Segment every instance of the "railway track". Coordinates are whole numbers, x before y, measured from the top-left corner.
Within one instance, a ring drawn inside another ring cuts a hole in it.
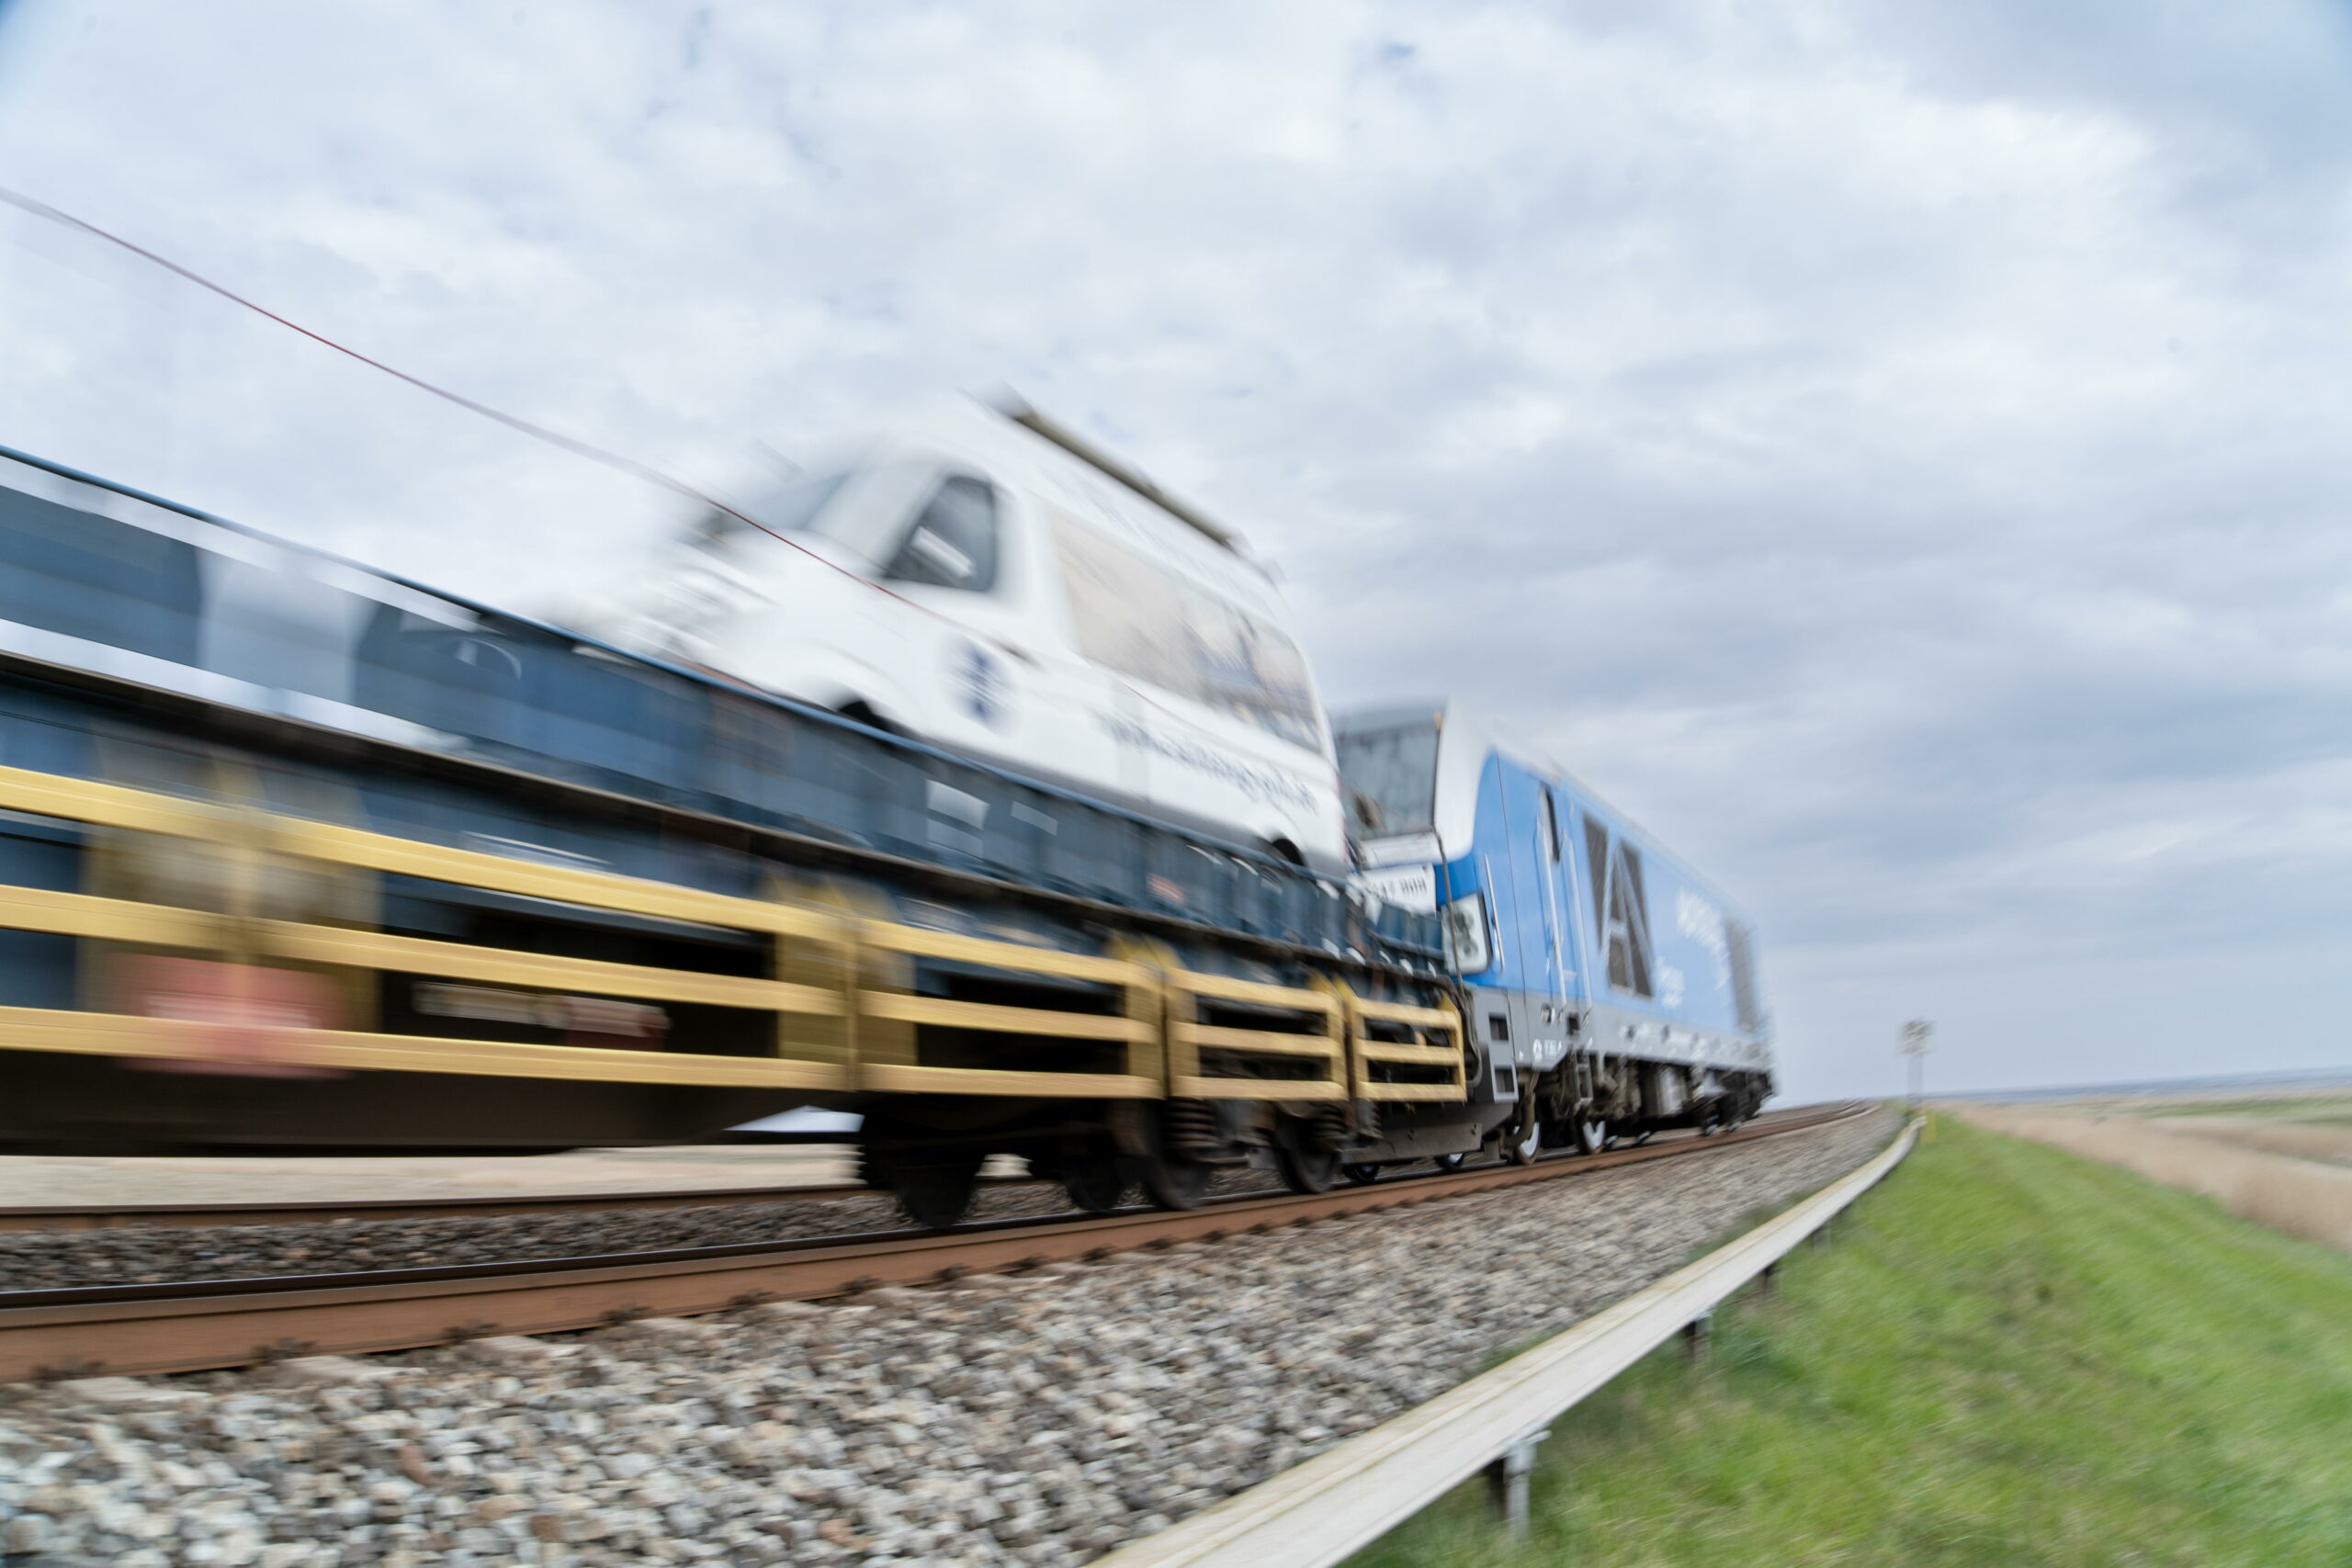
[[[655,1211],[786,1201],[822,1201],[888,1195],[861,1183],[811,1183],[644,1191],[339,1201],[107,1205],[102,1204],[53,1204],[0,1208],[0,1233],[65,1233],[156,1227],[268,1225],[328,1222],[545,1215],[596,1211]],[[984,1177],[983,1187],[1041,1184],[1038,1177]]]
[[[1276,1228],[1724,1149],[1867,1113],[1862,1103],[1772,1112],[1742,1130],[1704,1139],[1686,1134],[1636,1148],[1452,1173],[1400,1177],[1316,1195],[1234,1195],[1183,1213],[1135,1208],[1106,1215],[1020,1219],[946,1232],[899,1232],[666,1251],[351,1273],[0,1292],[0,1382],[58,1377],[164,1374],[238,1366],[297,1356],[385,1352],[496,1335],[529,1335],[591,1328],[650,1316],[693,1315],[767,1302],[833,1298],[888,1285],[908,1286]],[[582,1205],[649,1196],[603,1194],[562,1200]],[[811,1188],[762,1190],[762,1197],[811,1196]]]

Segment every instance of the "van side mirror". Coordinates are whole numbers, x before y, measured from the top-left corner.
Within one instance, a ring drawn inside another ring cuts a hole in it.
[[[969,581],[975,573],[976,565],[968,556],[925,525],[915,527],[905,543],[903,554],[920,558],[940,577],[948,581],[942,585],[959,584]],[[904,575],[895,570],[893,575]]]

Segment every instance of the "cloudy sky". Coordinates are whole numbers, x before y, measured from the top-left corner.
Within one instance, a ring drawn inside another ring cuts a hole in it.
[[[1903,1019],[1936,1018],[1942,1084],[1987,1087],[2352,1064],[2352,65],[2347,12],[2291,0],[1815,0],[1492,5],[662,5],[0,0],[0,183],[115,229],[353,345],[517,412],[723,488],[761,460],[944,389],[1012,385],[1238,525],[1282,562],[1334,703],[1450,691],[1515,718],[1713,876],[1758,919],[1792,1094],[1887,1089]],[[84,239],[0,213],[0,439],[489,599],[534,601],[609,564],[678,515],[670,499],[426,400]]]

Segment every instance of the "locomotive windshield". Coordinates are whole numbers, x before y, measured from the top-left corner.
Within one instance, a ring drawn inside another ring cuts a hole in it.
[[[1359,836],[1369,840],[1429,830],[1432,826],[1440,731],[1433,721],[1424,720],[1416,724],[1340,734],[1334,737],[1339,771],[1351,794]]]

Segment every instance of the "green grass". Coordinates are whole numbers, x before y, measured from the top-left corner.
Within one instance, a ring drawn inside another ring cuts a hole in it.
[[[1506,1542],[1465,1487],[1351,1561],[1350,1568],[1527,1568],[1533,1565],[2040,1564],[2352,1565],[2352,1259],[2233,1220],[2209,1202],[2045,1148],[1939,1122],[1937,1135],[1842,1221],[1830,1247],[1792,1255],[1774,1301],[1744,1296],[1717,1314],[1714,1359],[1690,1371],[1669,1351],[1655,1355],[1555,1424],[1534,1483],[1534,1530],[1525,1543]]]

